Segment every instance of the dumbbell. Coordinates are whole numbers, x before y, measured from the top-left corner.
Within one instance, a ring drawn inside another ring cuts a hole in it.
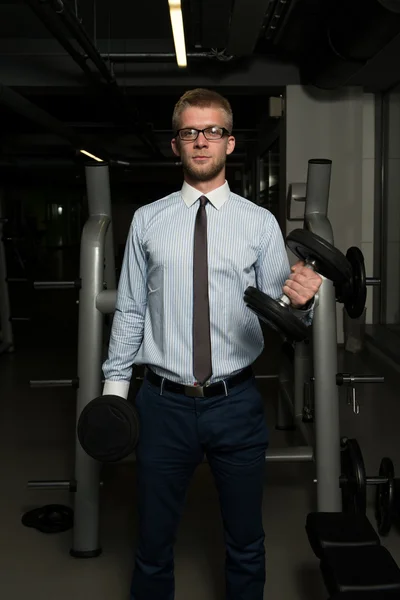
[[[97,461],[104,462],[115,462],[121,460],[133,452],[137,444],[139,436],[139,420],[136,408],[131,401],[116,395],[103,395],[92,400],[83,409],[78,420],[77,433],[80,444],[86,453]]]
[[[348,259],[336,248],[324,239],[312,232],[302,229],[296,229],[287,236],[286,243],[289,248],[300,260],[304,261],[305,266],[314,270],[326,278],[343,287],[347,281],[351,280],[352,274],[352,268]],[[296,316],[289,310],[290,300],[284,293],[276,300],[252,286],[250,286],[245,290],[244,299],[248,308],[258,316],[260,320],[265,322],[274,329],[284,334],[287,339],[294,341],[301,341],[308,337],[309,328]]]

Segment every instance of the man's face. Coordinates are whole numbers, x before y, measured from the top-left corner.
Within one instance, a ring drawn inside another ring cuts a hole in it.
[[[226,156],[234,151],[235,144],[235,140],[233,136],[225,136],[221,139],[211,141],[206,139],[203,133],[200,133],[195,141],[186,141],[182,140],[178,137],[172,140],[172,148],[175,154],[181,158],[184,171],[195,181],[208,181],[214,179],[224,170],[226,161]],[[226,119],[224,111],[218,108],[207,108],[189,107],[182,112],[180,124],[180,129],[196,129],[201,130],[214,126],[226,128]]]

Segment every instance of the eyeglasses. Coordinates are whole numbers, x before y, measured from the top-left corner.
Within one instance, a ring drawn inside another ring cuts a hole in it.
[[[180,139],[184,141],[195,141],[198,137],[201,132],[208,141],[213,141],[218,140],[222,138],[226,135],[230,135],[229,131],[222,127],[214,126],[201,130],[191,128],[187,128],[181,129],[177,131],[177,135],[179,135]]]

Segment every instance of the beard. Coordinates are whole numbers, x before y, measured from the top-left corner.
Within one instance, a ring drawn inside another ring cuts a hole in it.
[[[222,172],[225,167],[226,161],[226,157],[224,156],[208,165],[197,165],[192,163],[189,158],[181,156],[181,160],[183,169],[186,174],[189,175],[192,180],[202,182],[211,180],[218,176]]]

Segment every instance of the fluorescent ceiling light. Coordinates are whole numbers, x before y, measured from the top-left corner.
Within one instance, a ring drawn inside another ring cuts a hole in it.
[[[86,155],[91,158],[99,162],[103,162],[103,159],[99,158],[94,155],[90,153],[85,150],[80,150],[81,153]]]
[[[171,22],[173,34],[177,63],[179,67],[187,67],[187,61],[184,30],[183,19],[181,4],[181,0],[168,0],[169,4]]]

